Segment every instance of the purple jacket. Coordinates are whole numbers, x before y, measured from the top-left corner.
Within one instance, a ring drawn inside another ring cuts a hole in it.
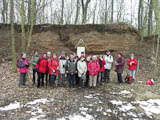
[[[125,62],[123,57],[118,57],[116,63],[117,61],[118,65],[116,65],[116,70],[114,70],[118,73],[123,73],[124,67]]]
[[[22,73],[28,73],[28,70],[29,64],[27,60],[23,58],[22,57],[19,61],[19,64],[18,62],[20,69],[19,67],[19,72]],[[28,65],[28,67],[25,66]]]

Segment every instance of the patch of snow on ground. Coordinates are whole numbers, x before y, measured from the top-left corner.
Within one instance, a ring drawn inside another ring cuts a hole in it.
[[[87,111],[89,109],[87,108],[81,107],[80,110],[83,111]]]
[[[127,95],[131,93],[132,92],[130,92],[126,90],[122,91],[118,94],[124,95]]]
[[[61,118],[56,120],[95,120],[93,117],[94,117],[88,114],[86,114],[84,116],[81,115],[77,115],[78,114],[70,115],[69,117],[64,117],[64,118]],[[85,117],[84,117],[85,116]]]
[[[93,98],[93,95],[91,94],[87,96],[83,96],[86,98],[91,99]]]
[[[151,118],[152,114],[160,114],[160,99],[151,99],[147,101],[138,101],[133,103],[139,104],[140,107],[145,111],[146,115],[150,116]]]
[[[121,101],[111,100],[110,102],[115,105],[122,105],[124,103]]]
[[[119,110],[124,112],[134,109],[135,109],[137,108],[133,106],[133,105],[129,103],[125,105],[121,105],[123,106],[119,107]]]
[[[2,107],[0,107],[0,111],[5,111],[14,110],[20,108],[20,102],[15,101],[17,102],[13,103],[10,103],[9,105]]]
[[[43,114],[40,114],[42,115],[35,116],[29,119],[30,120],[40,120],[38,119],[43,118],[47,115]],[[45,120],[44,118],[43,120]]]
[[[111,94],[116,95],[121,95],[125,96],[131,93],[130,91],[124,90],[123,91],[116,93],[118,92],[111,92]]]
[[[45,98],[41,98],[43,99],[37,99],[26,104],[24,105],[26,106],[31,105],[40,104],[38,103],[46,104],[46,102],[50,102]]]
[[[136,109],[136,107],[135,107],[130,103],[119,101],[113,100],[109,101],[114,105],[119,106],[118,108],[119,110],[124,112],[134,109]]]

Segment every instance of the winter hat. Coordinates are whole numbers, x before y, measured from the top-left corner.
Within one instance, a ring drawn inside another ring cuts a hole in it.
[[[110,52],[109,48],[108,50],[107,48],[106,52]]]
[[[65,54],[67,52],[63,51],[62,50],[61,54]]]

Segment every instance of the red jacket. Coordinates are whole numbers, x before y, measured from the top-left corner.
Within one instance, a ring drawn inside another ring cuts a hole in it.
[[[88,66],[89,75],[92,75],[97,76],[98,74],[99,68],[100,70],[99,63],[96,61],[90,61],[88,65]]]
[[[48,69],[48,60],[42,57],[41,56],[38,62],[38,64],[36,64],[36,68],[38,69],[38,72],[42,73],[46,73],[46,72]]]
[[[106,63],[104,59],[102,61],[102,67],[101,65],[99,71],[97,72],[105,72],[104,66]],[[100,66],[100,60],[100,59],[98,59],[98,62]]]
[[[51,58],[49,61],[48,66],[49,70],[49,74],[52,75],[53,75],[53,71],[55,71],[55,75],[58,75],[59,63],[59,61],[57,57],[54,61],[54,58]]]
[[[136,59],[135,58],[132,60],[130,59],[132,58],[128,59],[127,63],[129,71],[130,70],[136,70],[137,65],[138,63]],[[132,62],[133,62],[131,66],[130,63]]]

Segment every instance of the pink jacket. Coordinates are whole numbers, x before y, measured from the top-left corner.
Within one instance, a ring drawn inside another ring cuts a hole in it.
[[[98,75],[98,72],[100,68],[99,63],[96,61],[90,61],[88,65],[88,67],[89,75],[96,76]]]
[[[21,67],[19,68],[19,72],[22,73],[28,73],[28,67],[25,67],[26,66],[24,65],[29,65],[28,61],[25,59],[20,59],[20,61],[19,61],[21,65],[21,66],[25,66],[23,67]]]

